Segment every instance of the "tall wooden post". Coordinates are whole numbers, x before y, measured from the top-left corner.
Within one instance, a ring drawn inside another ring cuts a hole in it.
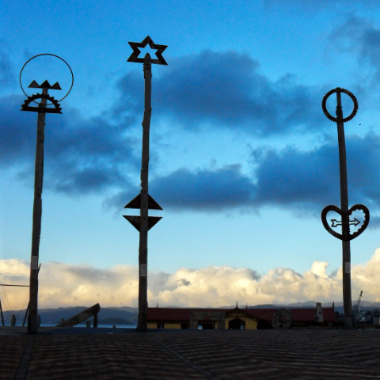
[[[42,206],[43,173],[44,165],[44,132],[46,113],[62,113],[59,102],[66,97],[70,93],[74,83],[74,75],[68,63],[63,59],[56,55],[48,53],[39,54],[29,59],[23,66],[20,72],[19,79],[21,89],[27,97],[21,107],[21,111],[38,112],[35,166],[34,196],[33,211],[32,242],[31,255],[29,301],[28,307],[29,311],[28,320],[28,333],[33,334],[37,334],[39,325],[38,316],[38,295],[39,253],[41,230]],[[42,89],[42,93],[35,94],[30,96],[27,95],[22,85],[22,74],[25,67],[32,60],[41,56],[52,56],[59,59],[65,63],[70,71],[72,79],[71,85],[67,93],[62,99],[58,100],[48,94],[48,89],[57,90],[62,90],[58,82],[52,85],[46,80],[40,85],[35,80],[27,87],[31,88]],[[32,102],[37,103],[39,107],[31,106]],[[41,99],[40,103],[35,102],[37,99]],[[51,102],[48,105],[47,101]]]
[[[148,52],[145,56],[143,69],[144,73],[145,87],[144,116],[142,124],[143,129],[142,148],[141,181],[140,225],[139,256],[139,312],[137,330],[140,331],[146,331],[147,327],[146,319],[147,307],[147,264],[148,242],[148,181],[149,159],[149,138],[150,134],[151,106],[151,81],[152,77],[151,66],[151,58]]]
[[[141,43],[129,42],[133,52],[127,61],[143,63],[143,68],[145,85],[144,98],[144,115],[142,124],[143,130],[142,146],[141,181],[141,189],[140,194],[127,204],[124,208],[136,208],[140,209],[140,217],[123,215],[139,232],[139,293],[138,302],[139,310],[137,331],[147,331],[147,309],[148,305],[147,298],[147,267],[148,245],[148,232],[162,217],[152,217],[148,216],[149,209],[163,210],[149,194],[148,188],[149,152],[149,146],[150,124],[152,110],[151,106],[152,80],[152,64],[168,65],[161,54],[168,46],[155,44],[148,35]],[[143,48],[148,44],[153,49],[158,50],[155,54],[158,59],[152,59],[148,52],[144,58],[139,58],[140,51],[139,48]]]
[[[27,111],[38,112],[36,145],[35,166],[34,196],[33,209],[32,232],[32,242],[31,253],[30,274],[29,297],[28,312],[28,333],[35,334],[38,332],[39,323],[38,318],[38,290],[39,260],[39,254],[41,231],[42,207],[43,176],[44,172],[44,137],[46,113],[61,113],[61,109],[57,100],[48,95],[48,89],[61,90],[58,82],[51,86],[47,80],[40,85],[34,81],[28,86],[31,88],[37,88],[42,89],[42,93],[29,96],[22,106],[22,111]],[[37,99],[42,99],[37,107],[28,105]],[[48,99],[52,103],[52,108],[47,106]]]
[[[38,272],[39,252],[41,229],[42,205],[43,174],[44,162],[44,133],[46,113],[44,112],[47,102],[47,98],[42,98],[39,106],[40,112],[38,112],[36,148],[35,165],[34,197],[33,212],[32,242],[31,257],[30,280],[30,286],[29,290],[30,294],[28,323],[28,333],[33,334],[38,333]],[[48,89],[44,86],[42,94],[47,95]]]
[[[0,299],[0,314],[1,318],[2,326],[4,326],[4,322],[3,311],[1,301],[1,296]]]
[[[342,232],[343,236],[342,245],[342,261],[343,283],[343,298],[345,322],[345,327],[349,329],[353,327],[352,313],[351,274],[351,262],[350,241],[349,239],[350,231],[348,209],[348,195],[347,172],[347,165],[345,139],[342,105],[341,102],[341,91],[336,92],[337,100],[336,115],[338,120],[337,125],[339,152],[340,184],[341,209],[342,211]]]
[[[344,123],[350,120],[356,115],[358,108],[358,103],[356,98],[350,91],[338,87],[330,91],[323,97],[322,104],[323,111],[327,118],[337,123],[339,155],[340,189],[341,207],[340,209],[334,205],[330,205],[324,208],[321,215],[322,222],[327,231],[337,238],[342,240],[342,269],[344,314],[345,322],[345,328],[349,329],[353,328],[351,289],[351,262],[350,241],[358,236],[365,230],[368,225],[370,217],[368,208],[361,204],[357,204],[348,209],[348,195],[347,172],[346,148],[345,144]],[[344,118],[342,109],[341,94],[342,92],[348,95],[353,100],[354,108],[352,112],[348,117]],[[335,92],[337,97],[336,118],[328,113],[326,106],[327,98]],[[327,214],[330,212],[335,212],[341,215],[342,220],[340,222],[335,219],[331,219],[331,227],[329,225],[327,221]],[[353,212],[358,210],[362,211],[365,219],[361,223],[358,219],[350,220],[350,216]],[[350,230],[350,224],[357,226],[362,223],[362,226],[355,232],[351,234]],[[335,231],[331,228],[341,226],[341,234]]]

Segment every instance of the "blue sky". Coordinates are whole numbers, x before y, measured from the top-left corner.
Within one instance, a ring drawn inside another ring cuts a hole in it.
[[[43,265],[53,261],[67,266],[69,272],[83,267],[111,272],[120,266],[137,267],[138,233],[121,215],[136,213],[122,208],[139,193],[139,180],[144,84],[141,64],[126,62],[132,51],[127,41],[140,42],[149,34],[155,43],[169,45],[163,54],[169,66],[153,66],[153,86],[151,136],[150,193],[165,211],[150,213],[164,217],[149,233],[149,270],[156,276],[184,271],[204,271],[208,268],[244,268],[262,278],[280,267],[302,277],[319,263],[328,263],[327,276],[335,276],[341,265],[341,243],[325,231],[320,220],[321,209],[330,204],[339,205],[339,170],[336,126],[323,115],[320,102],[325,93],[335,87],[348,88],[359,100],[359,112],[353,120],[345,124],[350,205],[363,202],[372,212],[368,230],[352,242],[352,264],[368,266],[379,247],[380,207],[379,179],[380,133],[377,116],[380,91],[380,0],[290,1],[269,0],[255,1],[110,1],[106,4],[90,1],[22,2],[2,2],[0,69],[0,196],[0,261],[4,267],[2,280],[17,280],[30,256],[36,122],[36,114],[18,111],[25,98],[18,84],[18,74],[25,61],[37,54],[48,53],[59,55],[71,65],[76,79],[72,92],[62,103],[63,115],[48,114],[46,120],[44,192],[40,260]],[[25,69],[22,80],[25,89],[32,80],[59,82],[65,94],[70,85],[70,73],[63,63],[50,57],[33,60]],[[164,297],[170,286],[151,297],[164,303],[179,300]],[[344,98],[344,112],[349,113],[353,105]],[[330,300],[327,290],[315,296]],[[302,300],[307,296],[295,294],[291,300]],[[80,281],[84,287],[89,278],[84,274]],[[332,99],[328,104],[330,112],[335,112]],[[255,303],[255,299],[249,297],[242,302]],[[41,271],[41,281],[50,275]],[[238,298],[231,287],[231,299]],[[370,300],[380,299],[375,292]]]

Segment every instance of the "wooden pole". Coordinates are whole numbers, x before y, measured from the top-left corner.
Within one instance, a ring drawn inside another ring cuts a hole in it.
[[[22,327],[26,326],[25,325],[26,320],[28,315],[30,305],[30,301],[29,300],[28,304],[24,317]],[[41,264],[39,264],[38,270],[38,274],[39,274],[41,266]]]
[[[36,334],[38,331],[38,272],[39,250],[41,230],[42,204],[43,173],[44,157],[44,132],[46,113],[42,111],[46,106],[47,100],[42,97],[39,107],[42,112],[38,112],[37,129],[36,154],[35,159],[35,172],[34,195],[33,216],[32,239],[31,259],[30,282],[29,310],[28,323],[28,334]],[[43,89],[43,94],[47,94],[48,90],[45,86]]]
[[[143,67],[145,83],[145,96],[144,116],[142,124],[143,129],[142,148],[141,186],[140,222],[139,258],[139,309],[138,322],[136,330],[139,331],[147,331],[147,257],[148,249],[148,180],[149,158],[149,136],[150,132],[151,106],[151,81],[152,77],[151,64],[151,58],[148,52],[144,59],[144,67]]]
[[[25,325],[25,324],[29,310],[29,302],[24,316],[23,322],[22,325],[23,328]]]
[[[349,216],[346,214],[348,210],[348,192],[347,175],[346,152],[344,128],[342,107],[341,102],[341,92],[337,90],[337,104],[336,113],[338,120],[337,124],[338,134],[339,152],[340,174],[340,187],[342,218],[342,233],[343,237],[342,242],[342,249],[343,253],[342,260],[343,284],[343,298],[345,321],[345,328],[349,329],[353,328],[351,289],[351,262],[350,243],[349,236],[350,232],[349,221]]]
[[[1,296],[0,299],[0,312],[2,324],[2,326],[4,326],[4,322],[3,311],[1,301]]]

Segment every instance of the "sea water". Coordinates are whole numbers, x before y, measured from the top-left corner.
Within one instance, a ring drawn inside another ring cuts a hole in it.
[[[133,324],[129,325],[116,325],[115,324],[116,328],[121,328],[134,329],[138,326],[136,324]],[[56,327],[58,323],[41,323],[40,327]],[[110,324],[99,324],[98,322],[98,328],[113,328],[114,325]],[[86,323],[82,323],[75,326],[77,328],[86,328]],[[22,325],[22,321],[17,320],[16,322],[16,326],[21,327]],[[10,326],[9,322],[4,324],[7,326]],[[91,328],[93,328],[93,324],[91,320]],[[0,324],[1,326],[1,322],[0,320]]]

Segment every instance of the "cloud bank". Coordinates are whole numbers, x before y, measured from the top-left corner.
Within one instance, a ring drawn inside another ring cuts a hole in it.
[[[164,209],[203,211],[224,211],[236,208],[257,209],[263,206],[273,205],[292,210],[298,210],[316,215],[328,204],[339,204],[339,166],[338,145],[335,139],[326,141],[321,146],[309,151],[304,151],[291,146],[281,150],[262,148],[254,150],[251,155],[253,161],[251,174],[243,173],[239,164],[213,169],[201,169],[193,171],[183,168],[163,176],[153,177],[150,182],[150,193],[157,199]],[[380,194],[377,189],[380,181],[380,173],[377,167],[380,157],[380,136],[371,133],[364,137],[350,136],[346,139],[348,162],[348,181],[351,204],[363,203],[376,213],[380,205]],[[112,205],[121,204],[127,199],[133,198],[138,188],[123,191],[108,200]]]
[[[257,209],[269,205],[281,206],[290,210],[301,209],[315,215],[327,204],[339,204],[339,169],[337,140],[327,139],[317,147],[308,151],[301,150],[290,145],[284,149],[264,148],[255,149],[247,159],[251,168],[251,173],[243,173],[238,163],[222,167],[191,170],[184,167],[164,175],[156,174],[150,178],[150,192],[164,207],[179,211],[190,210],[206,212],[211,211],[223,211],[241,208]],[[138,191],[131,178],[137,178],[141,159],[134,152],[135,141],[125,134],[124,128],[109,123],[101,116],[87,120],[82,119],[77,112],[69,110],[69,114],[52,119],[46,134],[45,188],[69,195],[77,195],[95,193],[104,196],[106,206],[119,210],[128,199],[133,199]],[[9,97],[6,102],[0,101],[0,113],[2,117],[0,147],[0,166],[4,169],[14,169],[19,178],[32,184],[33,178],[35,126],[28,114],[18,111],[21,97]],[[380,178],[378,163],[380,159],[380,136],[372,132],[363,137],[347,136],[348,176],[351,203],[363,203],[376,213],[380,204],[380,194],[377,189]],[[7,112],[8,107],[15,112]]]
[[[370,68],[370,75],[367,74],[369,80],[368,84],[379,84],[380,78],[380,71],[378,63],[380,58],[380,48],[379,43],[380,33],[380,29],[377,23],[370,19],[352,14],[346,19],[346,21],[332,30],[329,36],[330,49],[351,54],[356,57],[359,65],[358,72],[362,72],[364,67],[366,66]],[[372,97],[374,94],[367,89],[367,98]],[[374,1],[378,6],[380,6],[380,1]],[[364,90],[363,95],[366,95]]]
[[[259,64],[248,55],[234,51],[220,52],[207,50],[187,57],[175,58],[161,76],[154,78],[152,100],[155,117],[166,117],[174,126],[196,131],[203,126],[221,129],[227,128],[258,136],[268,136],[276,134],[288,134],[301,131],[314,132],[317,124],[321,125],[324,118],[320,108],[320,99],[323,95],[322,90],[311,86],[305,86],[297,83],[294,75],[286,74],[277,81],[273,81],[259,73]],[[118,83],[120,98],[113,111],[117,115],[133,115],[143,109],[143,97],[141,93],[141,82],[140,73],[133,71],[122,77]]]
[[[154,81],[153,104],[155,117],[168,120],[179,129],[184,128],[195,133],[201,128],[231,129],[240,133],[265,137],[281,134],[315,133],[321,135],[330,124],[320,109],[320,100],[325,91],[309,86],[297,84],[294,76],[288,74],[276,82],[259,73],[259,64],[245,53],[206,51],[187,57],[178,58]],[[317,215],[325,205],[339,203],[339,170],[337,141],[325,139],[320,145],[309,150],[300,150],[290,145],[284,149],[258,148],[248,158],[250,172],[242,172],[240,163],[232,163],[223,167],[190,169],[186,167],[176,168],[172,172],[161,174],[157,171],[150,177],[150,191],[163,207],[178,211],[192,210],[206,212],[228,211],[241,208],[254,210],[267,205],[279,206],[293,211]],[[140,163],[140,145],[130,132],[140,118],[143,107],[142,81],[140,72],[130,71],[119,80],[114,105],[109,113],[86,119],[76,110],[68,108],[63,115],[48,116],[49,120],[46,135],[45,188],[72,196],[94,194],[104,196],[104,206],[120,210],[128,200],[136,197]],[[35,115],[19,111],[23,98],[19,96],[7,96],[0,99],[0,168],[17,172],[18,178],[33,183],[35,132]],[[372,132],[363,137],[347,136],[348,172],[351,203],[363,203],[376,213],[380,204],[380,196],[376,186],[380,181],[378,166],[380,155],[380,136]],[[379,51],[372,46],[380,31],[366,28],[358,37],[363,48],[362,56],[374,63]],[[356,34],[349,29],[346,36],[342,30],[337,36],[351,38]],[[380,219],[374,218],[371,227],[380,224]],[[353,31],[360,27],[355,23]]]
[[[10,87],[15,81],[16,80],[16,76],[14,75],[13,66],[11,59],[9,55],[6,50],[7,49],[3,49],[0,53],[0,84],[2,88]],[[4,44],[4,40],[0,39],[1,43]]]
[[[314,261],[309,269],[301,274],[290,268],[275,268],[262,275],[249,268],[237,268],[229,266],[211,266],[197,269],[181,268],[172,274],[163,272],[148,272],[148,303],[153,307],[158,303],[163,306],[219,307],[233,304],[237,301],[242,305],[253,305],[271,303],[287,303],[311,301],[325,302],[342,301],[342,272],[340,268],[327,274],[328,262]],[[109,269],[98,269],[84,265],[72,265],[54,262],[49,262],[42,265],[40,274],[39,301],[39,308],[51,308],[69,306],[90,306],[98,302],[104,307],[137,306],[138,279],[137,268],[133,266],[119,265]],[[357,295],[361,289],[365,289],[365,301],[380,302],[380,296],[377,290],[380,286],[380,247],[367,263],[352,266],[352,294]],[[0,283],[21,284],[28,284],[29,270],[29,262],[14,259],[0,261]],[[28,300],[28,288],[12,288],[0,287],[3,309],[21,309]]]
[[[45,179],[44,186],[57,192],[73,195],[104,192],[113,187],[129,187],[129,178],[125,173],[138,169],[140,158],[134,155],[134,140],[126,135],[125,127],[116,126],[107,121],[105,116],[101,116],[85,119],[74,109],[66,109],[63,115],[53,115],[48,114],[45,131]],[[23,98],[19,96],[0,97],[0,169],[12,169],[17,172],[20,179],[33,183],[36,125],[36,114],[27,112],[20,112],[20,106],[23,102]]]

